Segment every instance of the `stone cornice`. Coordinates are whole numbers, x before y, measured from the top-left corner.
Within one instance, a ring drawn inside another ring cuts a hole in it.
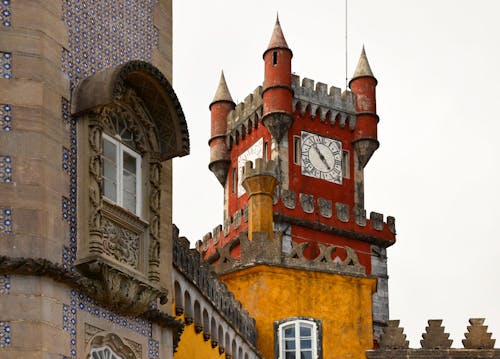
[[[71,272],[64,269],[61,265],[42,258],[28,258],[22,257],[14,258],[6,256],[0,256],[0,274],[9,274],[30,275],[44,277],[48,277],[58,282],[61,282],[90,296],[99,299],[102,295],[103,289],[101,284],[94,280],[88,278],[76,271]],[[184,324],[176,320],[171,316],[156,309],[150,309],[140,314],[140,317],[153,322],[159,326],[172,328],[181,334]],[[104,305],[110,304],[102,301]],[[117,308],[112,308],[116,311]]]

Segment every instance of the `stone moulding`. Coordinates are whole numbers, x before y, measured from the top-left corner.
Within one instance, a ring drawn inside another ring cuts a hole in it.
[[[159,288],[145,292],[140,290],[136,292],[132,291],[141,286],[134,283],[115,281],[116,289],[124,290],[127,292],[119,293],[119,298],[109,294],[103,286],[101,282],[87,277],[76,271],[69,271],[64,269],[61,265],[42,258],[13,258],[5,256],[0,256],[0,274],[12,274],[38,276],[48,277],[58,282],[63,283],[88,295],[112,310],[127,315],[138,315],[163,327],[180,328],[183,324],[167,314],[159,311],[158,309],[151,309],[149,305],[159,299],[163,305],[167,300],[167,290]],[[145,299],[148,294],[151,301],[147,300],[147,304],[143,305]]]

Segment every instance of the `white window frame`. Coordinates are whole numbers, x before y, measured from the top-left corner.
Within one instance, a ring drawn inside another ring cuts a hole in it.
[[[142,159],[141,155],[119,141],[115,138],[103,133],[103,141],[105,140],[115,145],[116,149],[116,159],[117,163],[116,170],[116,185],[117,189],[116,198],[116,202],[103,195],[106,199],[126,209],[123,205],[123,153],[125,152],[136,159],[136,192],[135,215],[140,217],[142,213]]]
[[[300,325],[305,324],[311,328],[311,339],[312,359],[318,359],[318,326],[316,322],[311,320],[299,319],[292,320],[288,321],[279,324],[278,329],[278,338],[279,354],[278,359],[285,359],[285,349],[283,345],[284,333],[284,328],[294,324],[295,328],[295,359],[301,359],[300,334]]]

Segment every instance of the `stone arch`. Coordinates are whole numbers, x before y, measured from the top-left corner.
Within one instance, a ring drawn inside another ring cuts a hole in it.
[[[188,325],[192,324],[193,320],[193,306],[191,301],[191,297],[190,292],[186,290],[184,293],[184,311],[185,321],[187,325]]]
[[[201,332],[203,328],[201,312],[201,308],[200,304],[198,300],[195,300],[194,305],[194,319],[195,329],[196,333],[197,333]]]
[[[109,332],[99,332],[91,338],[87,347],[86,353],[88,353],[86,357],[88,359],[100,358],[100,356],[97,356],[100,351],[105,351],[109,355],[108,358],[113,358],[113,353],[118,356],[124,359],[135,359],[137,358],[133,350],[123,342],[123,340],[117,335],[113,333]],[[96,352],[96,356],[91,355]]]
[[[178,281],[175,281],[174,286],[175,306],[175,314],[178,316],[182,315],[184,312],[182,289]]]
[[[189,136],[184,114],[178,99],[169,81],[155,66],[143,61],[131,61],[121,65],[101,71],[81,81],[73,93],[72,102],[72,111],[76,116],[100,106],[108,105],[120,100],[131,90],[142,100],[159,134],[161,159],[164,160],[179,156],[183,156],[189,154]]]
[[[218,344],[219,339],[217,331],[217,325],[214,317],[212,315],[210,326],[210,333],[212,340],[212,345],[213,347]]]

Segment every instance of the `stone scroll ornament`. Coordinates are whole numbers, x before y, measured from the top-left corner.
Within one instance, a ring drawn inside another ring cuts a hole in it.
[[[101,184],[101,173],[102,137],[102,128],[98,122],[96,116],[95,116],[90,120],[89,133],[89,202],[90,206],[89,221],[89,251],[92,253],[102,253],[102,228],[101,224],[102,220],[102,196],[100,182]]]

